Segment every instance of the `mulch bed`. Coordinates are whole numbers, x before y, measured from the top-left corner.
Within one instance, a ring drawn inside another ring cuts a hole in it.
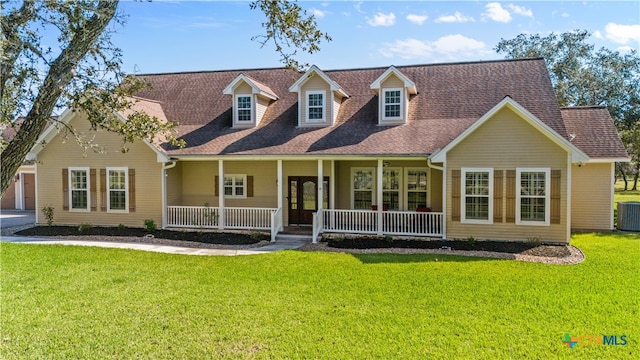
[[[93,227],[80,230],[78,226],[57,226],[37,226],[16,232],[15,235],[23,236],[48,237],[77,236],[92,236],[143,237],[150,234],[155,238],[162,239],[187,241],[201,243],[231,245],[242,245],[257,244],[267,236],[260,233],[253,234],[224,232],[202,231],[184,231],[164,230],[160,229],[150,232],[143,228]]]
[[[538,243],[518,242],[490,241],[438,240],[427,240],[397,239],[391,240],[379,237],[355,237],[351,238],[333,238],[327,239],[327,246],[342,249],[382,249],[386,248],[417,249],[441,249],[454,250],[477,251],[485,251],[516,254],[528,254],[540,256],[561,257],[569,256],[570,252],[566,245],[543,245]]]

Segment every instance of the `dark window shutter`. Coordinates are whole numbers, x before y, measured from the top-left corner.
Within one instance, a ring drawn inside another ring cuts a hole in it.
[[[136,211],[135,192],[135,169],[128,169],[128,173],[129,181],[128,185],[129,187],[129,210],[130,212],[134,212]]]
[[[63,210],[69,210],[69,186],[68,169],[63,167],[62,172],[62,181],[63,203]]]
[[[451,217],[452,221],[460,221],[460,207],[461,201],[460,197],[461,181],[461,170],[452,170],[451,175],[452,173],[452,187],[451,191],[452,195],[451,212]]]
[[[246,187],[247,193],[247,197],[253,197],[254,195],[254,188],[253,190],[254,184],[254,177],[252,176],[247,176],[247,182]]]
[[[215,176],[215,180],[214,191],[216,197],[219,196],[219,176]]]
[[[100,175],[99,173],[100,181],[100,195],[101,211],[106,211],[107,209],[107,202],[106,173],[106,169],[100,169]]]
[[[506,223],[515,223],[516,217],[516,170],[507,170],[506,173]]]
[[[493,212],[494,222],[501,223],[503,222],[503,203],[502,205],[503,197],[503,170],[494,171],[494,185],[493,196],[494,194]]]
[[[560,224],[561,216],[560,206],[561,202],[561,170],[551,170],[550,198],[550,220],[551,224]]]
[[[97,192],[96,173],[96,169],[90,169],[90,184],[89,182],[90,189],[90,193],[91,211],[96,211],[97,209]]]

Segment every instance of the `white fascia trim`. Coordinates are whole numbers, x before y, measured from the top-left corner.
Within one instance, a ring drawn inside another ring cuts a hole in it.
[[[249,85],[252,89],[252,94],[256,94],[273,100],[277,100],[278,99],[277,95],[261,90],[255,83],[252,79],[243,74],[240,74],[223,90],[223,94],[228,95],[234,95],[235,90],[239,85],[242,80]]]
[[[330,90],[342,96],[342,98],[348,98],[349,94],[341,87],[337,83],[331,79],[315,65],[312,65],[309,70],[289,88],[289,92],[300,92],[302,85],[310,78],[312,73],[314,73],[321,77],[324,81],[330,85]]]
[[[318,155],[314,156],[310,155],[176,155],[171,157],[170,161],[217,161],[221,160],[228,161],[274,161],[278,160],[303,161],[329,160],[346,161],[355,161],[359,160],[368,161],[376,161],[379,159],[392,161],[396,160],[411,161],[427,161],[426,156],[418,156],[414,155],[404,156],[372,155],[332,155]]]
[[[381,89],[381,85],[384,80],[392,73],[403,81],[404,85],[404,88],[406,88],[410,94],[417,94],[417,89],[415,83],[412,81],[394,66],[390,66],[388,69],[373,82],[370,87],[373,90],[377,92]]]
[[[586,154],[561,136],[514,100],[511,97],[507,96],[457,137],[441,150],[430,157],[433,162],[443,162],[445,158],[445,154],[459,144],[488,120],[494,116],[499,111],[506,107],[510,109],[552,141],[571,154],[572,163],[583,162],[588,162],[589,158]]]
[[[628,157],[626,158],[591,158],[585,163],[607,163],[626,162],[630,162],[631,159]]]

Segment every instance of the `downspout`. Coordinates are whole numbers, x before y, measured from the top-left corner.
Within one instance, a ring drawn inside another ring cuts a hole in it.
[[[173,161],[169,163],[163,163],[161,170],[161,176],[162,198],[162,229],[166,229],[167,218],[166,220],[167,214],[167,196],[166,179],[167,173],[166,175],[166,170],[170,169],[176,166],[177,162]]]

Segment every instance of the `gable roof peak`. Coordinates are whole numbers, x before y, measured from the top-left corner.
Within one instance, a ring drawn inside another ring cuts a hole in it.
[[[235,79],[228,84],[223,91],[223,94],[228,95],[233,95],[236,88],[240,82],[244,82],[248,84],[252,89],[252,94],[258,94],[273,100],[277,100],[279,98],[272,89],[268,86],[244,74],[245,73],[240,73]]]
[[[336,92],[343,97],[349,97],[349,94],[337,83],[333,80],[327,75],[316,65],[312,65],[294,84],[289,87],[289,92],[299,92],[303,84],[311,78],[315,74],[321,77],[324,81],[330,85],[330,90]]]
[[[407,88],[410,94],[417,94],[417,89],[415,83],[405,75],[393,65],[390,65],[384,73],[378,77],[371,85],[370,88],[376,92],[380,90],[383,81],[393,74],[397,77],[404,83],[404,87]]]

